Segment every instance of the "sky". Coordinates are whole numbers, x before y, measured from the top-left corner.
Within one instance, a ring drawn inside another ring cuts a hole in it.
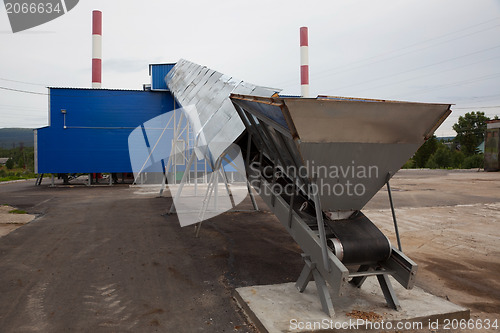
[[[5,7],[0,8],[0,128],[17,127],[36,128],[48,125],[48,87],[91,88],[91,11],[97,9],[103,11],[103,88],[142,89],[142,84],[150,82],[148,63],[173,63],[182,58],[254,84],[283,89],[282,94],[300,95],[300,63],[299,30],[301,26],[309,27],[310,96],[328,95],[453,104],[451,115],[435,133],[439,136],[455,136],[452,126],[465,112],[481,111],[491,118],[500,114],[500,0],[383,0],[263,1],[217,0],[175,1],[81,0],[75,8],[55,20],[22,32],[12,33]]]

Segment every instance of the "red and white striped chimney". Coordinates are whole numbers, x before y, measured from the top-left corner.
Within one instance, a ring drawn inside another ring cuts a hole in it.
[[[308,27],[300,27],[300,58],[301,64],[300,68],[301,78],[301,97],[309,97],[309,69],[308,46]]]
[[[102,73],[102,12],[98,10],[94,10],[92,13],[92,88],[101,88],[102,78],[101,79]]]

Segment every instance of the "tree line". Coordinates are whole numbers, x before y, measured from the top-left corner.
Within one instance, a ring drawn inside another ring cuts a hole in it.
[[[8,170],[16,168],[21,169],[25,169],[30,171],[34,170],[34,147],[24,147],[19,147],[10,149],[0,148],[0,157],[9,158],[5,165]]]
[[[453,129],[457,134],[454,139],[447,141],[440,140],[435,136],[433,136],[425,142],[408,162],[402,168],[430,168],[434,169],[441,168],[459,168],[463,169],[480,168],[484,168],[484,154],[477,148],[484,140],[487,126],[486,121],[491,119],[486,116],[484,112],[474,111],[459,117],[458,121],[453,125]],[[496,115],[494,119],[499,119]]]

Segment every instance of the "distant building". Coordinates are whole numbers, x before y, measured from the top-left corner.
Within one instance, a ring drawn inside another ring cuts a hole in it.
[[[5,165],[10,158],[0,158],[0,165]]]
[[[168,89],[165,80],[165,75],[175,64],[150,64],[151,87],[143,90],[92,89],[72,88],[49,88],[49,125],[35,130],[35,172],[40,174],[47,173],[71,174],[76,173],[133,173],[129,155],[128,138],[133,130],[142,125],[144,130],[150,130],[142,124],[155,117],[175,110],[174,98]]]
[[[487,122],[487,128],[485,136],[484,159],[484,167],[485,171],[500,171],[500,161],[499,157],[500,151],[500,120],[491,120]]]

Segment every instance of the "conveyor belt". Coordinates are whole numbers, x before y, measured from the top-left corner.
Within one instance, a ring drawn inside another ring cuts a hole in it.
[[[354,265],[371,264],[387,260],[391,254],[391,244],[385,235],[361,212],[356,212],[355,215],[348,219],[332,221],[326,220],[327,225],[333,234],[329,241],[337,257],[346,265]],[[341,245],[339,248],[339,242]]]

